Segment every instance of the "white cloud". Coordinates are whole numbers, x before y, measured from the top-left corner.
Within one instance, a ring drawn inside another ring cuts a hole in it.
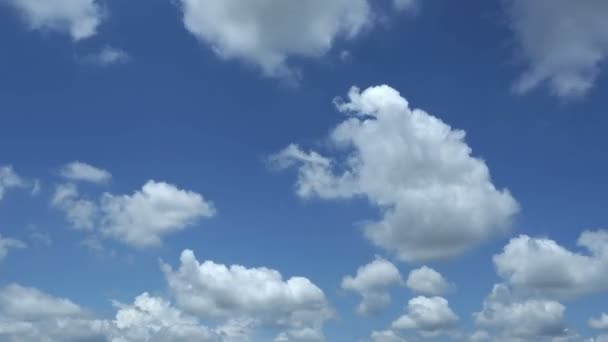
[[[26,186],[25,182],[14,170],[11,166],[2,166],[0,169],[0,200],[2,200],[6,191],[12,188],[21,188]]]
[[[608,314],[604,313],[602,313],[600,317],[596,318],[593,318],[589,320],[589,326],[595,329],[608,329]]]
[[[364,233],[373,243],[395,253],[400,260],[413,261],[446,258],[455,256],[491,237],[509,230],[512,219],[519,206],[507,190],[497,190],[491,180],[488,168],[483,160],[471,156],[471,148],[464,142],[465,132],[453,129],[439,119],[419,109],[411,109],[406,99],[391,87],[384,85],[366,89],[362,92],[356,88],[352,88],[347,102],[337,101],[337,109],[349,117],[331,132],[330,141],[337,149],[348,151],[346,155],[331,159],[314,152],[306,153],[293,144],[270,159],[281,168],[298,164],[297,194],[305,198],[317,196],[324,199],[364,197],[383,211],[383,219],[367,224]]]
[[[323,291],[306,278],[294,277],[284,281],[279,271],[266,268],[248,268],[237,265],[227,266],[209,261],[199,263],[192,251],[186,250],[182,252],[180,268],[174,271],[169,265],[162,265],[171,292],[179,307],[202,318],[212,319],[225,318],[252,318],[263,324],[277,327],[286,331],[277,337],[279,341],[286,338],[291,341],[306,341],[311,336],[322,336],[322,324],[332,316]]]
[[[601,0],[573,1],[568,0],[507,0],[507,9],[518,46],[518,54],[528,63],[528,68],[517,83],[515,88],[519,92],[525,92],[542,84],[546,83],[554,94],[565,97],[582,96],[592,87],[600,71],[600,66],[608,55],[608,2]]]
[[[415,329],[424,336],[430,337],[452,332],[459,318],[451,309],[447,300],[441,297],[426,297],[420,296],[414,298],[409,301],[406,314],[394,321],[391,326],[393,330],[402,330]]]
[[[97,29],[104,18],[104,12],[98,0],[0,0],[0,3],[6,3],[16,9],[21,15],[31,30],[54,31],[71,35],[72,39],[76,41],[90,37],[96,34]]]
[[[482,311],[474,314],[475,321],[479,325],[494,331],[502,338],[514,338],[535,341],[550,337],[568,336],[564,320],[565,307],[559,302],[549,300],[535,299],[520,300],[514,297],[508,287],[502,284],[494,286],[491,294],[485,299]]]
[[[600,230],[596,231],[584,231],[578,239],[578,245],[588,250],[588,254],[573,252],[561,246],[554,241],[546,238],[534,238],[524,235],[512,239],[504,248],[502,253],[494,256],[494,263],[499,275],[503,278],[517,290],[550,297],[561,298],[569,298],[606,290],[608,289],[608,231]]]
[[[393,0],[393,3],[396,9],[402,11],[415,9],[418,5],[418,0]]]
[[[0,340],[8,342],[56,342],[99,341],[103,340],[102,330],[104,322],[92,320],[87,311],[67,299],[55,297],[42,292],[34,288],[26,287],[14,284],[0,288]]]
[[[119,64],[124,64],[128,63],[131,59],[130,55],[125,51],[121,49],[109,46],[106,46],[99,51],[93,54],[87,55],[84,59],[85,62],[99,66],[107,66]]]
[[[427,295],[441,295],[450,289],[450,285],[444,277],[440,273],[433,269],[426,266],[421,267],[410,272],[406,282],[407,287],[416,292]]]
[[[374,261],[358,268],[355,277],[347,276],[343,278],[341,286],[343,289],[357,292],[362,296],[362,300],[357,309],[358,313],[364,315],[373,314],[382,311],[390,305],[391,298],[388,291],[390,287],[404,284],[400,273],[396,266],[389,261],[380,257],[376,257]]]
[[[288,59],[292,57],[318,57],[325,54],[339,38],[354,38],[373,18],[368,0],[311,0],[307,1],[291,0],[281,1],[253,0],[249,1],[229,0],[220,1],[208,0],[181,0],[184,24],[187,30],[199,40],[210,46],[216,54],[222,58],[243,60],[260,68],[266,76],[277,77],[294,77],[297,72],[289,66]]]
[[[100,202],[102,233],[137,247],[146,247],[160,245],[162,236],[182,230],[196,223],[200,218],[213,216],[215,212],[213,204],[205,200],[202,195],[194,192],[180,189],[171,184],[151,180],[146,183],[140,191],[136,191],[133,195],[121,195],[117,196],[105,193],[102,197]]]
[[[99,214],[99,210],[96,203],[87,199],[82,199],[76,185],[70,183],[57,185],[55,192],[51,201],[51,206],[64,212],[72,227],[78,230],[83,230],[92,231],[95,227],[96,221]]]
[[[0,261],[1,261],[7,256],[10,249],[23,248],[27,247],[26,246],[22,241],[16,239],[8,238],[3,238],[1,234],[0,235]]]
[[[110,180],[112,176],[108,171],[104,170],[83,162],[76,161],[70,163],[63,166],[60,172],[62,177],[72,181],[82,181],[101,184],[106,183]]]
[[[171,184],[151,180],[144,184],[141,190],[136,191],[131,195],[115,195],[105,192],[97,202],[82,197],[75,184],[66,184],[58,185],[50,205],[65,212],[67,218],[73,227],[77,229],[92,231],[96,229],[103,235],[117,239],[127,244],[141,248],[157,246],[161,244],[164,236],[183,230],[193,225],[202,218],[211,217],[216,213],[212,202],[205,200],[202,195],[191,191],[180,189]]]
[[[370,337],[370,341],[373,342],[406,342],[406,340],[395,332],[391,330],[384,330],[382,331],[373,331]]]

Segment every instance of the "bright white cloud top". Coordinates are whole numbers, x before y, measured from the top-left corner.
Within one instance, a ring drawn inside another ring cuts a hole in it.
[[[412,299],[408,302],[407,313],[400,317],[392,323],[391,328],[396,331],[413,329],[418,331],[422,336],[431,337],[449,333],[453,330],[459,318],[451,309],[447,300],[441,297],[428,297],[420,296]]]
[[[357,309],[357,313],[363,315],[374,314],[385,310],[391,303],[391,297],[389,291],[391,287],[403,285],[403,281],[400,273],[396,266],[389,261],[378,256],[374,261],[358,268],[355,276],[347,276],[343,278],[341,285],[342,289],[356,292],[362,296],[362,300]]]
[[[189,312],[202,318],[244,318],[254,320],[262,324],[275,326],[284,330],[279,337],[289,340],[299,340],[298,336],[314,336],[314,340],[322,340],[322,328],[325,321],[332,317],[332,312],[321,289],[305,277],[293,277],[285,280],[278,271],[266,268],[248,268],[238,265],[227,266],[209,261],[199,262],[192,251],[186,250],[181,253],[179,269],[174,270],[166,263],[163,268],[171,292],[180,307]]]
[[[97,0],[0,0],[0,3],[7,3],[16,9],[21,15],[24,21],[31,30],[48,31],[53,31],[70,35],[74,41],[76,41],[88,38],[96,34],[98,28],[105,16],[103,9]]]
[[[448,281],[437,271],[427,266],[423,266],[413,270],[409,273],[406,283],[407,287],[415,292],[426,295],[441,295],[448,291],[451,287]]]
[[[439,119],[419,109],[411,109],[407,101],[394,88],[384,85],[362,90],[351,88],[347,101],[336,101],[337,109],[349,117],[332,130],[329,140],[335,147],[346,152],[342,157],[333,159],[314,152],[305,152],[296,145],[291,145],[270,159],[280,167],[296,166],[298,170],[297,194],[303,198],[342,199],[364,197],[383,211],[383,219],[365,226],[365,236],[375,244],[394,253],[400,260],[413,261],[448,258],[459,255],[490,237],[508,232],[513,218],[518,211],[518,204],[507,190],[498,190],[491,180],[488,168],[483,160],[471,156],[471,148],[464,142],[465,132],[453,129]]]
[[[605,61],[608,54],[608,3],[603,0],[573,1],[567,0],[541,0],[537,1],[519,0],[506,0],[512,28],[519,46],[518,54],[528,63],[528,68],[516,85],[517,92],[526,92],[546,82],[555,95],[563,97],[580,97],[592,88],[600,72],[601,63]]]

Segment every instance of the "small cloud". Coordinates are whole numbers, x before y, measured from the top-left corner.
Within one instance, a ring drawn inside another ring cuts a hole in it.
[[[27,226],[27,230],[29,231],[29,239],[33,241],[34,243],[46,246],[50,246],[52,243],[52,239],[49,233],[41,231],[36,225],[31,224]]]
[[[64,165],[60,171],[60,175],[64,178],[73,181],[82,181],[101,184],[106,183],[112,178],[111,174],[106,170],[93,166],[89,164],[78,161],[74,161],[66,165]]]
[[[97,52],[86,56],[85,55],[84,60],[86,63],[104,67],[105,66],[124,64],[128,63],[131,59],[130,55],[125,51],[121,49],[109,46],[107,46]]]

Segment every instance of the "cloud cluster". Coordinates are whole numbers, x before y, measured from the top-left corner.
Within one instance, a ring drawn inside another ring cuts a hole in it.
[[[91,231],[97,230],[105,236],[113,238],[130,245],[141,248],[157,246],[161,244],[164,236],[183,230],[193,225],[202,218],[212,217],[215,213],[215,209],[212,203],[204,199],[202,195],[195,192],[180,189],[173,185],[168,183],[149,180],[141,188],[130,195],[117,195],[105,193],[96,201],[86,198],[80,194],[75,183],[58,184],[51,202],[52,206],[64,212],[68,220],[74,228]],[[68,179],[99,183],[107,182],[111,176],[108,172],[83,163],[71,163],[63,169],[62,175]]]
[[[238,265],[227,266],[209,261],[199,262],[192,251],[186,250],[181,253],[179,269],[174,270],[164,263],[163,268],[171,293],[174,297],[178,306],[199,317],[207,319],[235,318],[255,320],[264,325],[274,326],[284,331],[277,337],[277,341],[285,340],[296,341],[322,340],[322,329],[324,322],[332,316],[323,291],[306,278],[295,277],[285,280],[278,271],[266,268],[248,268]]]
[[[337,101],[337,109],[349,117],[332,130],[329,141],[338,149],[345,151],[344,155],[334,158],[328,158],[316,152],[306,152],[292,144],[270,159],[280,167],[296,166],[298,170],[297,195],[306,198],[341,199],[364,197],[383,212],[382,220],[365,225],[365,234],[373,243],[394,253],[400,260],[415,261],[453,257],[495,235],[508,231],[513,217],[518,212],[518,205],[508,191],[497,189],[491,181],[489,170],[483,160],[471,156],[471,148],[464,142],[465,134],[462,130],[455,130],[437,118],[419,109],[411,109],[407,101],[394,88],[384,85],[361,90],[352,87],[346,102]]]
[[[601,64],[608,55],[608,3],[603,0],[573,1],[567,0],[508,0],[505,1],[510,19],[510,24],[518,44],[518,54],[528,63],[528,68],[517,83],[515,89],[519,92],[526,92],[546,82],[553,93],[562,97],[576,97],[584,95],[593,85],[600,71]]]
[[[24,21],[31,30],[48,31],[54,31],[70,35],[74,41],[76,41],[88,38],[96,34],[98,28],[105,16],[104,11],[98,0],[47,0],[43,1],[37,0],[0,0],[0,4],[5,3],[11,6],[20,13]]]
[[[356,292],[362,296],[362,300],[357,308],[357,312],[362,315],[374,314],[384,310],[390,305],[391,299],[389,291],[390,287],[402,285],[403,281],[400,273],[396,266],[389,261],[378,256],[374,261],[358,268],[355,277],[347,276],[343,278],[341,285],[342,289]]]

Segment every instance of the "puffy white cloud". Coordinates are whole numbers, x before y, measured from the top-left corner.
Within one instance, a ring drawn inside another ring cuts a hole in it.
[[[493,259],[498,274],[516,289],[524,292],[558,298],[570,298],[608,289],[608,231],[600,230],[596,231],[584,231],[578,239],[578,245],[588,250],[589,254],[575,253],[561,246],[554,241],[546,238],[534,238],[524,235],[511,239],[501,254],[495,255]]]
[[[160,244],[162,236],[182,230],[196,223],[200,218],[213,216],[215,212],[213,204],[205,200],[202,195],[194,192],[180,189],[171,184],[150,180],[140,190],[131,195],[123,195],[117,196],[106,193],[102,197],[100,203],[102,232],[129,244],[139,247],[155,246]]]
[[[25,243],[19,240],[10,238],[3,238],[1,234],[0,235],[0,261],[4,259],[7,255],[9,251],[9,249],[24,248],[26,247]]]
[[[85,230],[92,231],[95,227],[96,220],[99,214],[99,210],[96,203],[87,199],[81,198],[80,194],[75,184],[68,183],[57,185],[55,192],[51,201],[51,206],[64,212],[72,227],[79,230]]]
[[[385,85],[369,88],[361,92],[358,88],[352,88],[347,102],[337,101],[337,109],[349,117],[331,132],[330,141],[339,150],[347,151],[346,155],[331,159],[313,151],[308,153],[293,144],[271,158],[271,162],[280,167],[298,165],[297,194],[305,198],[316,196],[325,199],[364,197],[383,211],[383,219],[366,225],[365,234],[373,243],[395,253],[400,260],[413,261],[453,257],[495,235],[508,231],[513,217],[518,210],[518,204],[507,190],[499,190],[493,185],[488,168],[483,160],[471,156],[471,148],[464,142],[465,132],[453,129],[439,119],[419,109],[411,109],[407,101],[394,88]]]
[[[21,188],[26,186],[26,182],[17,174],[11,166],[2,166],[0,169],[0,200],[2,200],[6,191],[7,190],[13,188]]]
[[[420,296],[412,299],[408,302],[407,313],[393,322],[391,326],[393,330],[398,330],[415,329],[424,336],[430,337],[452,332],[459,318],[451,309],[447,300],[441,297],[428,297]]]
[[[324,322],[332,316],[323,291],[306,278],[294,277],[284,281],[279,271],[266,268],[248,268],[237,265],[227,266],[209,261],[199,263],[192,251],[184,250],[181,256],[179,269],[174,270],[168,265],[162,265],[171,292],[179,307],[202,318],[249,318],[257,320],[262,324],[273,326],[285,330],[276,340],[310,340],[309,336],[322,336],[322,327]]]
[[[525,92],[546,82],[554,94],[566,97],[584,95],[593,85],[600,71],[600,66],[608,55],[608,21],[604,18],[608,17],[608,3],[603,0],[574,1],[568,0],[507,0],[506,4],[512,28],[518,44],[518,54],[528,63],[528,68],[515,86],[518,92]]]
[[[130,55],[125,51],[121,49],[110,46],[106,46],[97,52],[86,56],[84,59],[85,62],[102,67],[107,66],[119,64],[124,64],[128,63],[131,59]]]
[[[205,200],[202,195],[195,192],[180,189],[171,184],[151,180],[144,184],[141,190],[136,191],[131,195],[115,195],[105,192],[97,202],[83,198],[74,184],[63,184],[58,186],[51,202],[52,206],[65,212],[68,220],[74,228],[92,231],[96,228],[104,235],[117,239],[127,244],[142,248],[160,245],[163,236],[183,230],[196,223],[199,219],[212,216],[216,213],[213,203]]]
[[[426,266],[425,266],[412,270],[409,274],[406,283],[407,287],[416,292],[428,295],[440,295],[449,290],[451,286],[441,274],[435,270]]]
[[[608,314],[604,313],[602,313],[600,317],[596,318],[593,318],[589,320],[589,326],[595,329],[608,329]]]
[[[106,170],[98,168],[89,164],[78,161],[75,161],[70,163],[63,166],[60,172],[62,177],[72,181],[82,181],[101,184],[106,183],[112,178],[111,174]]]
[[[104,17],[104,12],[98,0],[0,0],[0,4],[5,3],[15,8],[21,15],[31,30],[54,31],[71,35],[72,39],[76,41],[90,37],[96,34],[97,29]]]
[[[218,334],[214,331],[202,325],[197,318],[187,315],[172,306],[169,302],[157,297],[151,297],[148,293],[144,293],[136,297],[132,305],[127,305],[116,303],[115,304],[119,309],[114,320],[115,330],[108,333],[121,341],[139,342],[150,341],[220,341]]]
[[[0,288],[0,340],[10,342],[55,342],[66,341],[70,342],[85,341],[105,341],[103,332],[104,322],[91,319],[87,311],[67,299],[55,297],[42,292],[34,288],[26,287],[14,284]]]
[[[530,299],[522,300],[515,298],[508,287],[502,283],[494,286],[491,294],[485,299],[482,311],[474,314],[475,321],[478,325],[495,331],[498,337],[505,339],[520,339],[534,341],[550,338],[567,336],[567,331],[564,320],[565,307],[560,303],[555,301],[538,299]]]
[[[281,1],[255,0],[248,1],[230,0],[219,1],[209,0],[181,0],[184,24],[187,30],[202,42],[209,45],[218,56],[227,59],[239,59],[259,67],[265,75],[275,77],[294,77],[296,72],[288,64],[289,57],[316,57],[324,55],[338,38],[354,38],[373,18],[368,0],[311,0],[307,1],[291,0]]]
[[[343,289],[357,292],[362,296],[362,300],[357,309],[358,313],[364,315],[377,313],[385,309],[390,303],[391,298],[388,291],[391,286],[402,285],[403,281],[400,273],[396,266],[389,261],[380,257],[376,257],[374,261],[358,268],[355,277],[347,276],[343,278],[341,286]]]

